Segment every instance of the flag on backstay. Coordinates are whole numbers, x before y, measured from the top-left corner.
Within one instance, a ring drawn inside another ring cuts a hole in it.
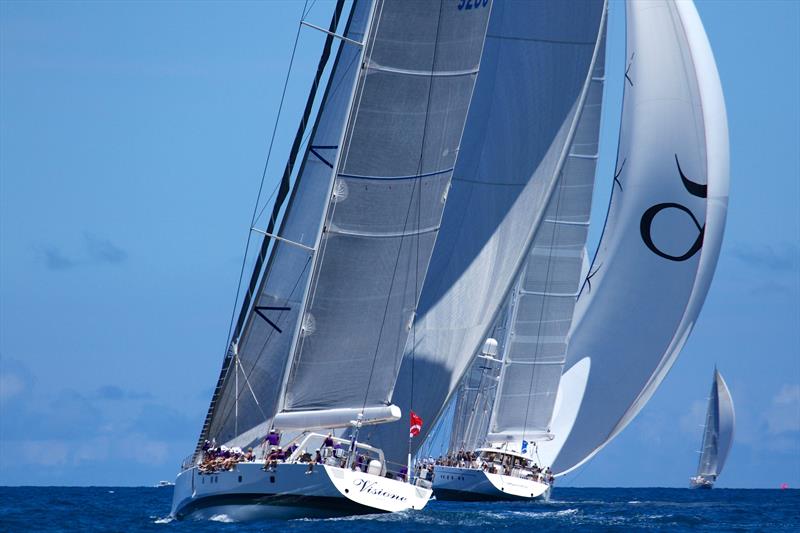
[[[411,411],[410,414],[410,438],[417,436],[420,433],[423,422],[422,418],[418,416],[415,412]]]

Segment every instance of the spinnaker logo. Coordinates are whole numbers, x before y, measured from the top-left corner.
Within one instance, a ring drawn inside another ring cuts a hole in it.
[[[640,223],[641,236],[646,246],[655,254],[666,259],[679,262],[689,259],[699,251],[703,243],[705,224],[701,225],[690,209],[680,204],[672,202],[667,202],[654,205],[646,210],[642,216]],[[698,230],[698,236],[692,245],[684,254],[677,256],[666,253],[659,249],[654,242],[652,236],[652,224],[656,216],[665,209],[677,209],[686,213],[691,219]],[[699,184],[688,179],[682,171],[676,153],[675,158],[678,171],[683,185],[691,195],[702,198],[707,198],[707,185]]]
[[[379,486],[377,482],[364,479],[355,479],[354,484],[359,490],[361,492],[390,499],[397,501],[405,501],[407,498],[391,492]]]

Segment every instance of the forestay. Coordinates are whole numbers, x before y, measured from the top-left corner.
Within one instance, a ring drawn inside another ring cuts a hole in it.
[[[583,384],[571,392],[581,403],[577,409],[555,414],[571,418],[556,421],[560,427],[571,427],[571,431],[540,447],[540,455],[553,463],[555,472],[565,473],[582,464],[623,429],[651,397],[687,340],[707,293],[719,253],[727,207],[728,189],[728,148],[726,115],[719,79],[708,42],[695,8],[690,2],[656,1],[627,3],[627,60],[618,160],[607,221],[593,265],[579,297],[576,322],[570,335],[565,382]]]
[[[276,427],[345,426],[353,420],[356,411],[374,409],[393,417],[394,411],[387,408],[440,223],[478,68],[490,10],[488,6],[459,10],[457,2],[419,0],[398,2],[377,0],[360,74],[341,150],[334,165],[337,171],[328,205],[291,366]]]
[[[697,472],[698,476],[709,476],[715,479],[721,472],[723,468],[733,441],[735,422],[735,416],[733,404],[729,389],[720,373],[715,369],[713,384],[711,388],[699,462]]]
[[[528,247],[555,184],[579,109],[578,101],[590,70],[591,59],[598,39],[603,1],[587,0],[579,2],[511,0],[494,4],[474,95],[439,236],[421,296],[415,338],[410,340],[392,399],[405,411],[412,409],[428,422],[422,429],[423,434],[411,443],[417,449],[463,376],[492,327],[527,254]],[[376,427],[371,438],[383,448],[390,460],[404,461],[407,451],[407,429],[400,423]]]

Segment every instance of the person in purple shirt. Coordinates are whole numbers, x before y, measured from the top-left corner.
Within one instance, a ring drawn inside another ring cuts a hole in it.
[[[323,442],[323,447],[334,447],[334,441],[331,433],[329,433]]]
[[[273,429],[269,433],[266,438],[267,443],[271,446],[278,446],[278,445],[280,441],[280,435],[277,431]]]

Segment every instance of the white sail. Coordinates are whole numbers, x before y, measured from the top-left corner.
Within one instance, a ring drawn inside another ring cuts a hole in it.
[[[244,307],[240,319],[241,331],[234,331],[232,340],[237,342],[238,364],[234,361],[232,349],[225,361],[217,388],[213,397],[201,439],[214,439],[219,443],[244,446],[263,435],[276,411],[281,382],[290,350],[305,287],[311,270],[312,252],[332,174],[331,166],[336,154],[336,147],[341,137],[361,54],[359,47],[345,42],[339,46],[335,63],[323,96],[322,105],[312,130],[310,141],[301,159],[297,176],[289,195],[291,171],[285,175],[279,193],[287,203],[283,212],[280,197],[276,204],[267,230],[272,230],[281,215],[278,233],[283,240],[265,239],[261,254],[266,254],[267,246],[271,245],[263,274],[257,268],[251,285],[253,305]],[[350,40],[362,41],[371,3],[362,1],[355,3],[343,32]],[[338,16],[334,15],[331,31],[336,31]],[[326,43],[328,47],[336,45],[331,36]],[[305,130],[302,124],[298,139]]]
[[[735,412],[730,392],[721,374],[715,369],[713,384],[711,388],[699,462],[697,470],[697,476],[710,477],[713,481],[720,474],[723,468],[732,444],[735,425]]]
[[[571,332],[564,381],[569,385],[572,397],[557,414],[553,424],[570,430],[539,449],[562,475],[586,461],[622,430],[643,407],[667,373],[691,332],[709,287],[720,250],[728,199],[728,150],[727,127],[723,97],[711,50],[693,3],[668,0],[627,2],[627,62],[617,168],[608,216],[599,248],[578,301],[575,324]]]
[[[399,2],[376,0],[351,111],[334,166],[335,176],[314,260],[289,370],[284,383],[280,412],[273,421],[276,427],[315,427],[321,419],[318,411],[328,410],[323,427],[345,427],[353,421],[353,413],[366,409],[379,410],[377,422],[391,416],[390,399],[438,230],[479,66],[490,8],[458,9],[454,2],[417,0]]]
[[[590,64],[600,34],[603,0],[574,2],[513,0],[493,5],[481,67],[439,235],[421,297],[415,336],[409,341],[392,400],[405,411],[412,409],[426,421],[420,437],[411,442],[416,450],[453,393],[490,330],[524,262],[528,248],[562,168],[580,110],[581,96],[590,74]],[[381,445],[391,460],[402,460],[407,452],[402,424],[387,424],[376,429],[372,438]]]
[[[521,449],[521,442],[550,438],[550,423],[567,351],[567,335],[571,325],[576,298],[581,284],[596,168],[604,76],[605,50],[603,34],[596,48],[591,80],[566,162],[545,211],[545,215],[535,234],[525,266],[513,294],[511,326],[508,331],[502,371],[488,436],[490,442],[515,442]]]

